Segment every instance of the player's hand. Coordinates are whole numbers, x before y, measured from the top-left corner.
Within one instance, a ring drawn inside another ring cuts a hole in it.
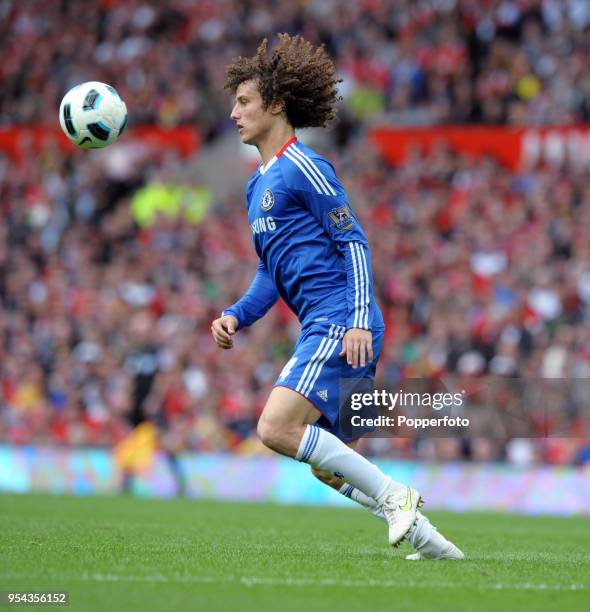
[[[373,362],[372,332],[358,328],[351,328],[345,333],[342,343],[342,350],[339,355],[346,356],[347,363],[354,368],[360,367],[363,368],[369,363]],[[368,362],[366,359],[368,356]]]
[[[217,346],[223,349],[231,349],[233,346],[233,341],[232,336],[235,335],[238,325],[238,321],[236,317],[232,315],[225,315],[213,321],[211,327],[212,334]]]

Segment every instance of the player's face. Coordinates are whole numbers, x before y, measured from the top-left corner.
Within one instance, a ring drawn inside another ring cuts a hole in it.
[[[255,80],[248,80],[239,85],[236,92],[236,100],[230,116],[231,119],[236,122],[242,141],[246,144],[256,145],[263,139],[277,119],[277,115],[271,113],[269,109],[264,110],[262,98],[260,94]]]

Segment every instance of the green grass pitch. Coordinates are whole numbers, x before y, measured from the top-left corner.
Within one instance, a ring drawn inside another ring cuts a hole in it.
[[[179,499],[167,501],[120,497],[94,497],[82,498],[33,495],[0,496],[0,590],[69,590],[72,610],[96,611],[269,610],[287,611],[338,610],[447,610],[451,611],[518,610],[590,610],[590,519],[578,518],[526,517],[482,513],[456,514],[431,512],[431,519],[468,554],[469,560],[462,562],[410,562],[403,560],[410,548],[389,549],[384,525],[364,510],[219,503]]]

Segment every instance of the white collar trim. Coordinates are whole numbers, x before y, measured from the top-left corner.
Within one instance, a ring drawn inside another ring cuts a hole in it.
[[[259,169],[259,170],[262,175],[268,170],[278,159],[276,155],[270,159],[266,165],[261,165]]]

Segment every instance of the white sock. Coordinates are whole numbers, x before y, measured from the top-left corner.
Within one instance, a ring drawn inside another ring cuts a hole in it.
[[[417,511],[417,521],[409,530],[405,537],[408,542],[416,549],[422,552],[424,547],[431,542],[434,544],[433,538],[437,535],[441,537],[434,526],[430,522],[428,518],[419,511]],[[436,546],[438,546],[438,539],[436,542]]]
[[[345,482],[339,490],[341,494],[349,498],[363,506],[375,516],[385,522],[387,522],[381,506],[376,503],[375,500],[369,497],[351,485]]]
[[[299,446],[295,459],[309,464],[316,468],[330,472],[341,477],[372,499],[380,506],[390,494],[398,488],[405,486],[400,483],[393,481],[365,458],[345,444],[335,436],[315,425],[307,425]]]
[[[433,545],[438,549],[443,543],[438,541],[443,537],[430,522],[431,521],[417,509],[417,520],[405,537],[412,546],[417,549],[427,547],[428,553]],[[339,490],[341,494],[349,498],[363,506],[378,518],[387,523],[381,506],[376,504],[375,500],[369,497],[351,485],[345,482]]]

